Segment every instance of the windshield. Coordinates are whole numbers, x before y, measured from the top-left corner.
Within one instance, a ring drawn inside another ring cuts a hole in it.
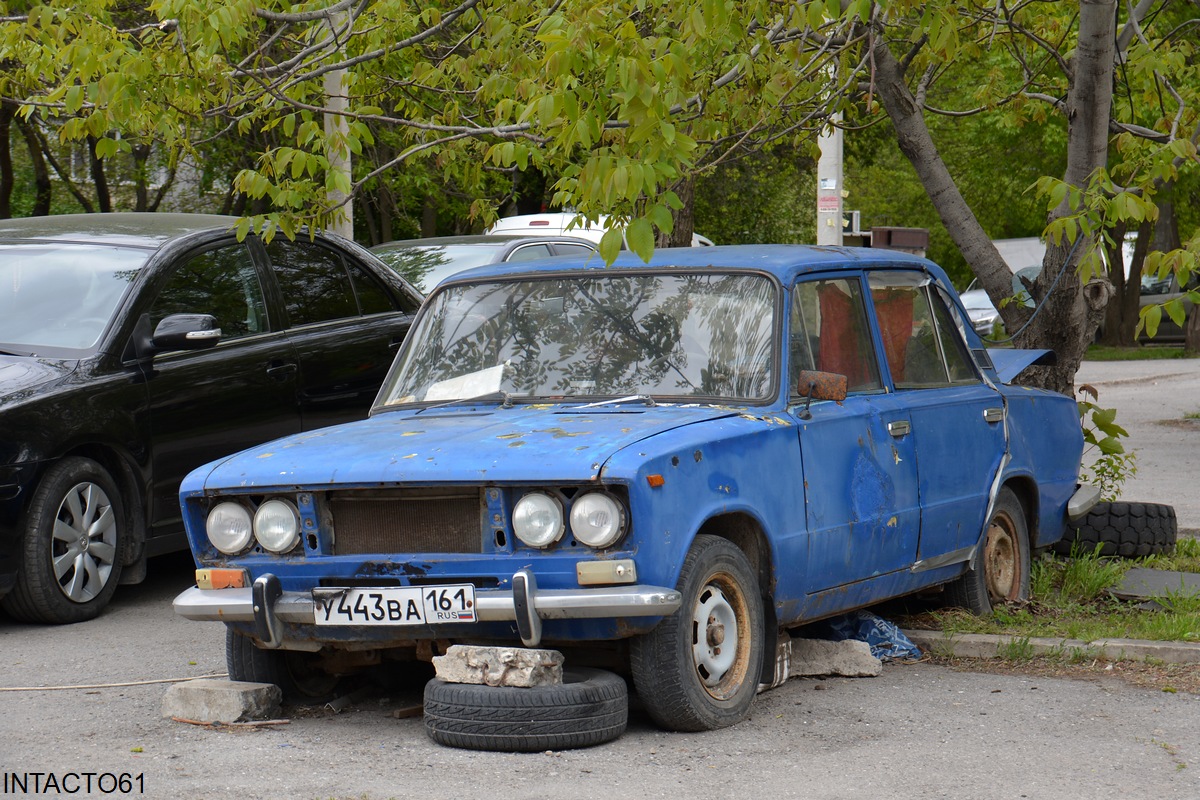
[[[82,351],[95,347],[127,287],[149,255],[147,250],[107,246],[47,243],[0,246],[0,349],[9,346],[34,354],[48,347]]]
[[[634,275],[599,273],[451,286],[431,298],[381,396],[383,406],[420,402],[443,402],[503,393],[518,401],[524,398],[597,398],[645,395],[661,398],[761,401],[770,397],[775,385],[776,289],[772,281],[761,275],[707,271],[700,273],[661,273]]]

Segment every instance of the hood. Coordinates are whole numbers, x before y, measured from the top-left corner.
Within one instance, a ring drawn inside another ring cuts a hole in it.
[[[992,361],[998,377],[1002,383],[1008,384],[1030,366],[1039,365],[1052,365],[1056,363],[1056,354],[1053,350],[1037,349],[996,348],[987,350]]]
[[[315,486],[332,483],[361,486],[388,483],[589,481],[597,478],[603,465],[617,451],[650,436],[689,424],[736,415],[737,409],[706,407],[612,405],[578,410],[563,405],[533,406],[386,412],[362,421],[283,438],[199,469],[185,480],[183,489],[265,486]]]
[[[0,404],[23,399],[39,387],[70,374],[76,368],[76,362],[68,361],[53,361],[27,357],[0,355]]]

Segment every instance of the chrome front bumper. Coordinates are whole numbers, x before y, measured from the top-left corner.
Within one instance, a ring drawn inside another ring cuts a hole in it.
[[[1067,506],[1067,514],[1069,519],[1074,521],[1083,517],[1093,508],[1100,498],[1100,488],[1089,484],[1081,484],[1070,499]]]
[[[524,644],[533,648],[541,642],[541,620],[546,619],[568,619],[667,616],[681,606],[681,594],[674,589],[645,585],[546,590],[538,589],[533,573],[522,570],[513,575],[511,590],[477,590],[476,595],[476,615],[480,622],[515,621]],[[278,580],[272,573],[257,578],[252,587],[231,589],[201,589],[193,586],[176,597],[172,605],[176,613],[188,619],[254,623],[258,640],[268,647],[279,647],[283,642],[279,622],[315,625],[315,604],[310,592],[282,592]]]

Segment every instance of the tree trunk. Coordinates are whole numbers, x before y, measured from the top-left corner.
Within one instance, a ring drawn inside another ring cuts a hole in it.
[[[30,156],[34,173],[35,191],[35,199],[31,216],[46,216],[50,215],[52,196],[52,184],[46,161],[43,155],[41,143],[33,127],[35,122],[24,119],[18,115],[15,120],[25,140]]]
[[[96,191],[97,203],[99,212],[112,212],[111,196],[108,189],[107,180],[102,160],[96,154],[97,139],[89,135],[87,139],[91,174]]]
[[[11,125],[17,106],[13,103],[6,101],[0,104],[0,219],[8,219],[12,217],[11,198],[14,187],[14,178],[11,153]]]
[[[673,223],[673,229],[670,235],[658,234],[656,242],[656,247],[678,247],[691,246],[694,229],[694,209],[695,177],[688,177],[681,180],[671,188],[683,203],[682,208],[677,211],[672,211]]]
[[[1012,293],[1012,273],[961,194],[933,141],[920,106],[906,84],[904,72],[884,40],[881,32],[877,32],[874,45],[876,84],[881,102],[895,130],[900,149],[913,166],[947,231],[970,265],[1010,330],[1016,330],[1028,318],[1029,310],[1019,303],[1003,303]]]
[[[144,143],[132,145],[132,155],[134,163],[135,189],[135,211],[144,212],[149,210],[149,197],[147,171],[147,164],[150,153],[150,146]]]

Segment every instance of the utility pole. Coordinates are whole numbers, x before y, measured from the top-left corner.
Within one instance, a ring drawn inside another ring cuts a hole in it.
[[[335,143],[328,150],[329,170],[343,173],[349,181],[352,177],[350,151],[346,144],[348,125],[344,113],[349,106],[344,85],[345,69],[337,69],[326,73],[323,79],[326,98],[326,111],[324,115],[324,131],[327,141]],[[353,212],[352,201],[348,201],[336,211],[329,227],[331,231],[353,241]],[[336,203],[346,200],[346,194],[340,191],[332,191],[328,199]]]
[[[818,141],[820,150],[817,174],[818,193],[817,198],[817,225],[816,244],[821,245],[832,245],[841,246],[843,242],[843,132],[839,125],[841,118],[840,113],[832,115],[829,130],[821,134]]]

